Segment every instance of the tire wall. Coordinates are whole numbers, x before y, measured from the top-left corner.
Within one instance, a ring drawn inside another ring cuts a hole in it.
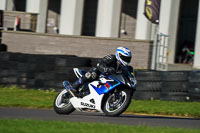
[[[76,67],[87,70],[88,68],[92,67],[94,63],[93,62],[98,60],[99,59],[94,59],[81,57],[77,57],[72,55],[42,55],[28,54],[16,53],[4,52],[0,52],[0,85],[15,85],[26,88],[44,89],[48,89],[53,88],[57,90],[58,89],[62,89],[63,87],[62,82],[66,80],[70,80],[68,81],[73,82],[77,79],[73,71],[73,68]]]
[[[136,71],[136,78],[138,82],[135,93],[134,92],[133,98],[137,100],[150,100],[155,99],[167,101],[200,101],[200,71]]]
[[[44,55],[28,54],[5,52],[0,52],[0,85],[15,85],[26,88],[44,89],[48,89],[52,88],[58,90],[63,88],[62,82],[66,80],[73,82],[77,79],[73,72],[73,68],[77,67],[84,70],[88,70],[90,67],[94,67],[99,59],[97,58],[90,58],[78,57],[71,55]],[[144,71],[136,70],[135,77],[136,75],[137,83],[136,90],[133,96],[134,99],[139,100],[152,100],[154,99],[172,101],[200,101],[200,71],[152,71]]]

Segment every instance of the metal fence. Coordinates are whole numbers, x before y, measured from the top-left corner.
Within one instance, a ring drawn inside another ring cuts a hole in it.
[[[169,36],[161,33],[157,33],[155,39],[154,38],[153,49],[152,60],[151,69],[156,70],[167,71],[168,69],[168,48]]]

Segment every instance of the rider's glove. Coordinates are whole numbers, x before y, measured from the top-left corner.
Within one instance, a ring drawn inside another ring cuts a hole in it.
[[[110,68],[106,68],[105,72],[110,74],[115,73],[115,69],[112,67],[108,67]]]

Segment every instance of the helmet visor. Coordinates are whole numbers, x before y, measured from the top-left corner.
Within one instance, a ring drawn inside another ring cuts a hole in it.
[[[120,58],[124,61],[128,63],[130,63],[131,59],[131,57],[125,56],[124,56],[121,54],[119,54]]]

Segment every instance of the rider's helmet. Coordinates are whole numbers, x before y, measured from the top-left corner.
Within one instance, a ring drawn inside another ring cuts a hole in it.
[[[118,47],[116,51],[116,55],[115,55],[117,60],[121,63],[119,64],[125,65],[123,66],[127,66],[130,62],[132,57],[132,53],[131,52],[128,48],[124,47]]]

